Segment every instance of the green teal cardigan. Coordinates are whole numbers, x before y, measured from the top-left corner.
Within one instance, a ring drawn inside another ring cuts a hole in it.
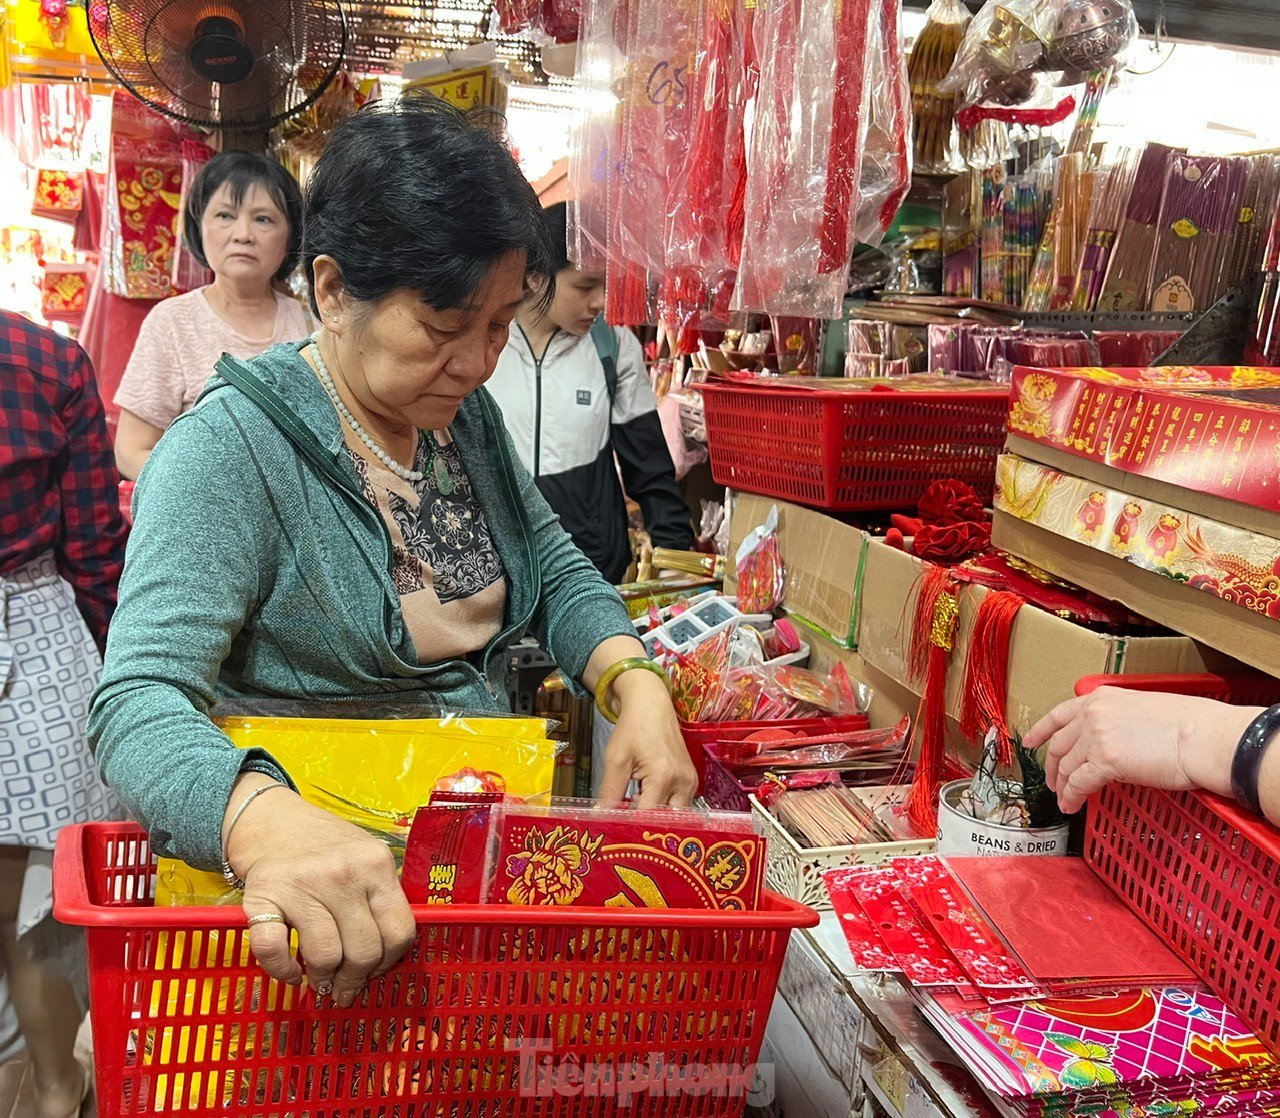
[[[443,710],[490,711],[507,709],[504,650],[517,637],[532,631],[571,678],[579,681],[592,651],[606,638],[635,632],[618,596],[573,544],[517,460],[497,407],[483,388],[465,400],[450,430],[485,514],[507,575],[505,628],[481,654],[423,666],[406,629],[391,576],[391,536],[367,499],[344,445],[337,414],[301,353],[304,343],[277,346],[245,364],[225,357],[194,409],[176,421],[153,452],[137,485],[132,532],[101,678],[89,715],[89,735],[104,777],[149,832],[157,852],[209,869],[221,864],[220,829],[232,785],[245,767],[288,779],[268,753],[239,751],[208,719],[218,700],[404,700]]]

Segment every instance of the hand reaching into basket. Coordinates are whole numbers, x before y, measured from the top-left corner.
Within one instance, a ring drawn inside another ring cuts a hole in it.
[[[1238,742],[1261,709],[1234,706],[1202,698],[1107,687],[1062,703],[1032,728],[1022,744],[1033,751],[1048,743],[1046,775],[1064,813],[1077,812],[1090,796],[1114,781],[1170,790],[1199,788],[1228,797],[1232,796],[1231,767]],[[1275,749],[1260,781],[1263,809],[1276,814],[1280,798],[1280,749]]]
[[[226,824],[235,821],[226,842],[227,862],[245,882],[243,906],[250,919],[250,944],[258,962],[271,977],[300,986],[304,972],[290,952],[289,929],[296,930],[309,986],[344,1009],[354,1003],[368,980],[392,968],[416,937],[416,923],[398,880],[392,854],[383,842],[330,813],[307,803],[287,789],[273,790],[256,797],[237,819],[235,815],[254,790],[271,782],[269,778],[248,772],[240,778],[230,800]]]
[[[622,801],[633,778],[640,784],[640,806],[647,808],[670,807],[689,808],[697,791],[697,775],[683,740],[673,706],[664,684],[650,672],[634,671],[618,677],[613,686],[618,702],[618,720],[606,752],[604,771],[598,794],[603,803]]]

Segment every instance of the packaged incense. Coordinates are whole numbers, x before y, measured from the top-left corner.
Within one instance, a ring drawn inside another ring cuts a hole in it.
[[[1126,150],[1117,162],[1103,172],[1104,178],[1099,195],[1091,211],[1079,268],[1073,302],[1075,311],[1092,312],[1097,307],[1123,216],[1128,205],[1138,167],[1137,158]]]
[[[970,22],[970,16],[962,0],[934,0],[926,12],[926,24],[917,38],[908,65],[913,115],[915,164],[918,170],[925,173],[946,172],[952,156],[956,94],[940,94],[936,86],[950,71]]]
[[[1147,310],[1152,257],[1168,165],[1178,150],[1157,144],[1148,144],[1140,157],[1122,222],[1112,252],[1106,279],[1096,308],[1103,312]]]
[[[1181,312],[1199,310],[1211,305],[1225,292],[1225,273],[1234,227],[1238,221],[1245,189],[1245,163],[1239,158],[1202,157],[1179,154],[1173,156],[1168,166],[1152,262],[1149,309],[1159,312]]]

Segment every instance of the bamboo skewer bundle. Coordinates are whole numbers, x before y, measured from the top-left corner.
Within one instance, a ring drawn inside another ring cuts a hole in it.
[[[927,22],[916,41],[908,62],[908,72],[912,101],[915,165],[917,170],[928,173],[947,170],[953,125],[957,105],[956,96],[939,94],[936,86],[950,72],[971,18],[961,0],[934,0],[927,12]]]

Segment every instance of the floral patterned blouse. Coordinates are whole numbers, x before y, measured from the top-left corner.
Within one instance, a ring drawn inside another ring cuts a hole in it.
[[[354,437],[346,428],[347,448],[363,484],[366,497],[382,516],[391,535],[394,559],[393,576],[406,625],[422,665],[464,656],[483,649],[501,630],[506,603],[505,573],[482,508],[475,496],[461,460],[446,431],[421,435],[413,469],[424,472],[423,479],[415,483],[399,478],[379,462],[366,457],[350,443]]]

